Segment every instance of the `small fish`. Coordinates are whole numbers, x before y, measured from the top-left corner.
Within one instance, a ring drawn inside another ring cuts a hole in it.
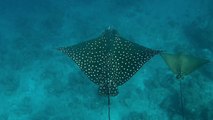
[[[155,55],[159,53],[160,51],[147,48],[127,40],[120,36],[115,29],[110,28],[105,30],[99,37],[73,46],[59,48],[59,50],[66,54],[74,60],[74,61],[89,78],[92,81],[99,86],[99,94],[105,96],[109,95],[112,96],[116,96],[118,93],[118,89],[117,87],[123,84],[131,78],[143,65]]]

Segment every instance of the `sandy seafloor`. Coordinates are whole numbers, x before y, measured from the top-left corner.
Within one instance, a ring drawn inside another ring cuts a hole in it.
[[[97,92],[98,87],[85,76],[73,61],[65,55],[55,49],[59,47],[73,45],[99,36],[108,26],[112,26],[117,29],[122,36],[132,41],[150,48],[163,50],[169,52],[183,52],[203,58],[206,58],[212,61],[213,55],[213,0],[0,0],[0,107],[0,120],[107,120],[107,98],[98,95]],[[179,101],[179,83],[160,56],[156,56],[147,63],[127,82],[123,85],[119,87],[119,95],[111,99],[111,120],[181,120],[181,111]],[[188,76],[186,76],[183,82],[184,109],[187,120],[213,120],[213,64],[210,62]]]

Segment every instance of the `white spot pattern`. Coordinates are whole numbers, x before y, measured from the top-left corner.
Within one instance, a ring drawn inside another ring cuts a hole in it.
[[[101,36],[96,39],[84,42],[73,46],[60,48],[59,49],[73,59],[76,63],[87,76],[95,83],[99,86],[99,93],[102,95],[107,95],[116,96],[118,93],[117,87],[123,84],[131,78],[145,63],[155,55],[159,53],[159,51],[149,49],[137,44],[130,41],[126,40],[118,35],[117,31],[109,29],[105,31]]]

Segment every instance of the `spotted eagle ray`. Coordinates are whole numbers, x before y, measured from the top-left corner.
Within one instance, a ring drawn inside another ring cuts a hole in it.
[[[120,86],[130,79],[140,68],[156,54],[160,53],[160,51],[150,49],[130,41],[125,39],[119,35],[116,29],[108,28],[98,37],[94,39],[72,46],[64,47],[59,48],[59,50],[68,55],[80,68],[88,77],[90,80],[99,86],[99,94],[104,96],[108,96],[108,116],[109,120],[110,120],[110,96],[114,96],[118,95],[118,86]]]
[[[166,63],[172,71],[175,75],[176,73],[176,79],[179,79],[180,83],[179,85],[180,87],[180,100],[182,115],[182,119],[185,120],[184,110],[183,99],[182,85],[181,80],[185,79],[184,78],[184,76],[188,75],[203,65],[209,62],[208,60],[202,58],[194,57],[196,56],[187,55],[182,53],[183,54],[177,54],[161,53],[160,54],[161,56]]]

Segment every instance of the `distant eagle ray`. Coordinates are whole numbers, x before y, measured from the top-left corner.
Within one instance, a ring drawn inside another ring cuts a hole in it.
[[[68,55],[80,68],[89,78],[92,81],[99,86],[99,94],[104,96],[108,96],[108,116],[109,120],[110,120],[110,96],[114,96],[118,95],[118,86],[120,86],[130,79],[141,67],[155,55],[160,53],[160,51],[147,48],[127,40],[120,36],[116,30],[111,28],[108,28],[97,38],[72,46],[59,48],[59,50]]]
[[[184,78],[184,76],[188,75],[203,65],[209,62],[210,61],[202,58],[199,58],[194,56],[188,55],[181,53],[183,54],[176,54],[164,53],[160,53],[161,56],[165,62],[169,67],[174,74],[176,74],[176,79],[179,79],[180,83],[179,85],[180,87],[180,100],[182,115],[182,119],[185,120],[183,100],[183,99],[182,82],[181,82]]]

